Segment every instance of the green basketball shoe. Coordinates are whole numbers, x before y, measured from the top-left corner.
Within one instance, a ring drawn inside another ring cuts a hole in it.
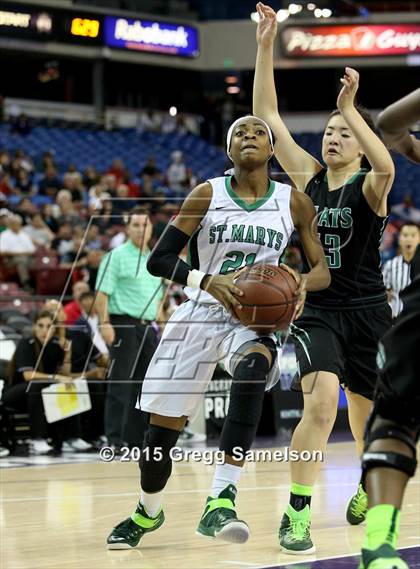
[[[161,509],[153,519],[148,515],[143,505],[139,503],[134,513],[128,518],[117,525],[112,531],[107,540],[107,548],[111,550],[135,548],[145,533],[151,532],[157,529],[163,524],[165,519],[163,511]]]
[[[409,569],[409,567],[404,560],[402,560],[398,552],[389,544],[384,544],[375,550],[362,549],[362,554],[359,569]]]
[[[359,484],[358,489],[356,494],[351,497],[348,503],[346,513],[346,518],[348,523],[352,525],[358,525],[365,520],[368,508],[368,497],[361,484]]]
[[[289,504],[285,514],[284,513],[279,531],[279,539],[281,550],[285,553],[295,555],[313,554],[316,550],[310,537],[311,512],[308,504],[303,510],[299,511],[294,510],[290,504]]]
[[[247,525],[244,521],[238,519],[235,509],[235,499],[237,491],[234,485],[230,484],[221,492],[217,498],[209,497],[207,499],[205,509],[196,531],[199,535],[216,538],[233,543],[243,543],[247,541],[249,537],[249,529]]]

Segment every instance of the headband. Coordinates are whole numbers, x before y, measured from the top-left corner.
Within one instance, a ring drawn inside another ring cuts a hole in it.
[[[248,115],[241,117],[234,121],[230,127],[227,133],[226,144],[227,153],[228,157],[232,160],[230,153],[230,148],[233,132],[238,123],[239,123],[245,119],[253,118],[257,120],[262,123],[265,127],[267,131],[272,149],[274,153],[274,143],[272,131],[268,125],[264,120],[259,118],[252,115]]]

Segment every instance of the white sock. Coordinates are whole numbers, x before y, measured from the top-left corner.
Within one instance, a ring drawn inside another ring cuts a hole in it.
[[[236,486],[240,478],[242,471],[242,467],[229,464],[225,463],[216,465],[211,494],[212,497],[218,497],[221,491],[225,489],[230,483]]]
[[[163,491],[158,492],[154,493],[147,493],[141,490],[141,495],[140,502],[145,508],[149,516],[152,518],[156,517],[156,516],[160,509],[162,503]]]

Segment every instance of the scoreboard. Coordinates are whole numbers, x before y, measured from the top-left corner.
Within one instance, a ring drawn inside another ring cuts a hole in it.
[[[173,56],[193,58],[199,56],[199,38],[198,29],[193,26],[170,22],[145,20],[141,18],[127,18],[97,14],[81,11],[34,5],[25,5],[2,2],[0,6],[0,38],[17,39],[44,42],[55,42],[86,46],[88,45],[130,51],[136,50]]]

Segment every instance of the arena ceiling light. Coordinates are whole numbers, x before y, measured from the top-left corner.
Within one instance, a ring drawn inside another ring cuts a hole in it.
[[[322,10],[322,16],[326,18],[328,18],[332,16],[332,10],[328,8],[326,8]]]
[[[177,107],[173,106],[171,106],[169,110],[169,115],[173,117],[174,117],[177,115],[177,111],[178,113]]]
[[[286,20],[289,16],[289,10],[283,9],[281,9],[277,11],[277,20],[278,22],[282,22]]]
[[[302,11],[303,8],[302,5],[294,3],[290,3],[288,9],[289,14],[293,15],[298,13]]]
[[[307,9],[311,11],[314,11],[316,8],[316,4],[315,4],[311,2],[307,4]]]
[[[250,15],[251,20],[257,23],[258,23],[260,18],[258,12],[252,12]]]
[[[228,86],[226,90],[228,94],[236,94],[240,93],[240,87],[236,86]]]

